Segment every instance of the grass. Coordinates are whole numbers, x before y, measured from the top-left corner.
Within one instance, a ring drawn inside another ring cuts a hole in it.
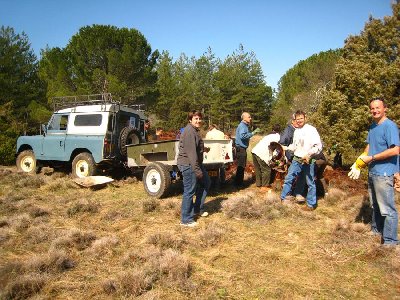
[[[181,194],[161,200],[152,199],[145,192],[141,182],[133,179],[119,180],[101,189],[80,188],[68,177],[48,172],[32,176],[16,173],[13,168],[1,168],[0,181],[0,299],[25,299],[31,297],[37,299],[124,299],[137,297],[141,299],[361,299],[400,298],[400,251],[382,247],[376,237],[369,235],[370,212],[364,183],[360,180],[358,188],[339,173],[332,177],[328,196],[320,200],[318,209],[312,212],[303,212],[297,204],[282,206],[276,193],[263,194],[252,184],[240,191],[233,189],[229,182],[217,192],[212,191],[205,203],[210,217],[198,219],[198,228],[184,228],[179,226]]]

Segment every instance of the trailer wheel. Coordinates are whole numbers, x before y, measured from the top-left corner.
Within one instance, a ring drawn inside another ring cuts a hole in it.
[[[143,181],[144,187],[147,193],[151,196],[158,198],[160,198],[166,195],[169,187],[171,183],[171,179],[169,171],[165,165],[161,163],[155,162],[150,162],[146,167],[143,174]]]
[[[72,166],[72,176],[75,178],[81,178],[95,175],[96,171],[96,165],[92,155],[88,152],[84,152],[79,154],[73,159]]]
[[[135,128],[131,127],[125,127],[120,131],[120,136],[118,142],[120,153],[123,157],[127,157],[127,152],[126,145],[134,144],[132,145],[140,144],[140,141],[139,134]]]
[[[25,150],[18,154],[16,161],[17,170],[20,172],[24,172],[30,174],[34,174],[38,172],[39,170],[39,166],[38,168],[36,158],[33,151],[31,150]]]

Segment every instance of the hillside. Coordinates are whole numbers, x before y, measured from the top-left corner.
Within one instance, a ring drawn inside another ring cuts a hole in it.
[[[179,227],[180,199],[179,187],[174,195],[162,200],[151,199],[145,193],[141,182],[131,178],[114,182],[101,189],[81,188],[63,173],[50,173],[31,176],[16,173],[13,168],[2,168],[0,175],[0,267],[0,287],[2,299],[23,299],[34,295],[39,299],[130,298],[149,299],[226,299],[313,298],[394,299],[400,297],[400,249],[383,248],[375,237],[369,235],[369,226],[363,223],[368,221],[368,208],[364,183],[360,180],[357,186],[348,184],[343,172],[331,173],[329,195],[320,200],[318,209],[313,212],[302,212],[297,205],[281,206],[277,194],[260,194],[254,185],[237,192],[228,184],[218,192],[213,191],[206,204],[210,216],[199,220],[199,227],[194,229]]]

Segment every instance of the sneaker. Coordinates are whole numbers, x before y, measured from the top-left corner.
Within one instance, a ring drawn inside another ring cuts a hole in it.
[[[204,212],[199,215],[202,217],[206,217],[210,214],[208,212]]]
[[[307,205],[303,206],[301,209],[304,211],[313,211],[316,209],[313,207],[311,207]]]
[[[305,197],[301,196],[303,195],[297,194],[299,195],[296,195],[295,199],[297,203],[305,203],[306,201]]]
[[[272,192],[272,189],[270,187],[262,186],[264,187],[260,187],[260,190],[261,192],[270,193]]]
[[[291,202],[295,200],[295,197],[293,196],[289,195],[287,196],[282,200],[287,201]]]
[[[372,236],[379,236],[380,238],[381,235],[382,234],[377,231],[371,230],[367,233],[367,235]]]
[[[181,226],[190,227],[195,227],[199,224],[197,222],[193,221],[192,222],[186,223],[180,223]]]
[[[285,199],[281,200],[282,205],[284,205],[288,206],[292,205],[292,203],[289,199],[288,201],[285,197]]]
[[[397,243],[383,243],[382,246],[383,248],[390,249],[396,249],[396,250],[400,248],[398,248],[399,244]]]

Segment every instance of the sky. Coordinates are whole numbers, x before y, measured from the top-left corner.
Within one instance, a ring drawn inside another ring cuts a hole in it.
[[[363,29],[370,16],[381,20],[384,16],[392,15],[391,0],[231,0],[111,0],[107,1],[101,0],[0,0],[0,26],[11,26],[16,33],[26,33],[36,55],[40,58],[40,50],[49,47],[65,47],[73,35],[77,34],[81,27],[97,24],[137,29],[144,35],[153,50],[166,51],[176,60],[183,52],[186,56],[199,58],[210,47],[215,56],[223,60],[243,46],[245,52],[254,52],[262,67],[267,85],[276,89],[280,78],[299,61],[319,52],[343,47],[345,39],[350,35],[358,35]]]

